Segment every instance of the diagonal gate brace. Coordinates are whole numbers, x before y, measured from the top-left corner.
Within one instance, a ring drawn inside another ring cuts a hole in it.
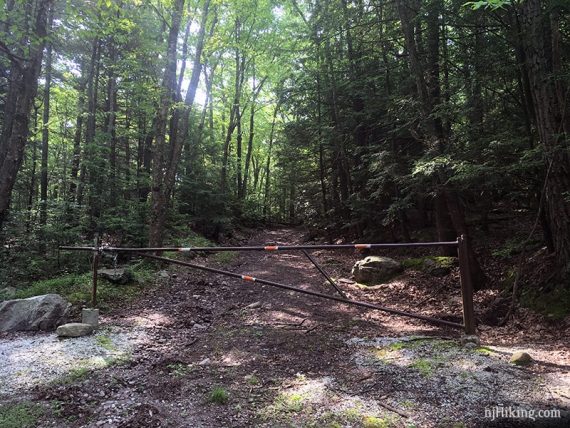
[[[302,250],[302,251],[305,255],[311,262],[335,289],[339,295],[345,299],[347,299],[347,297],[337,285],[335,282],[330,276],[319,264],[306,250]]]

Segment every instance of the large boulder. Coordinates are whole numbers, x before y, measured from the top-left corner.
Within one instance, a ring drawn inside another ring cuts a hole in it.
[[[378,284],[390,279],[402,271],[402,265],[397,261],[388,257],[368,256],[365,258],[355,263],[352,273],[356,282],[368,284],[366,283]]]
[[[0,304],[0,331],[9,331],[52,330],[65,321],[71,305],[62,297],[57,294],[48,294],[24,299],[18,299],[5,301]]]

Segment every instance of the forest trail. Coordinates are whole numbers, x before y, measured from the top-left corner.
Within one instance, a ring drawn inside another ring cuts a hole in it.
[[[113,329],[140,331],[149,339],[137,346],[127,360],[30,391],[35,400],[54,410],[43,415],[40,426],[75,427],[212,427],[277,426],[320,427],[493,426],[489,418],[485,419],[485,410],[497,405],[519,409],[563,409],[562,418],[543,420],[554,426],[568,426],[570,363],[567,352],[555,347],[519,343],[467,349],[458,345],[459,332],[426,325],[418,321],[352,307],[252,283],[199,272],[172,268],[162,284],[124,308],[104,316],[100,335],[108,334],[106,348],[116,346]],[[234,259],[199,260],[197,262],[330,294],[335,291],[301,253],[275,253],[241,252]],[[366,291],[344,283],[343,288],[351,297],[408,310],[418,304],[401,292],[410,288],[420,301],[422,314],[437,314],[439,309],[435,301],[419,294],[406,273],[381,289]],[[301,231],[282,227],[257,233],[247,244],[301,244]],[[313,252],[335,277],[346,276],[358,255]],[[508,364],[512,351],[526,349],[538,362],[526,369]],[[536,426],[532,424],[511,425],[495,421],[496,426]]]

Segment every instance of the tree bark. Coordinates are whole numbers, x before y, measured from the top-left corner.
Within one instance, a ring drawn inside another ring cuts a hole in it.
[[[274,134],[276,123],[276,119],[280,106],[281,102],[279,100],[275,107],[273,115],[272,123],[269,140],[268,154],[267,156],[265,168],[265,183],[263,205],[263,217],[267,220],[270,213],[269,201],[270,179],[270,173],[272,150],[273,144]]]
[[[245,199],[247,192],[247,186],[249,174],[251,158],[252,158],[254,137],[255,136],[254,127],[255,121],[254,123],[256,101],[259,94],[266,80],[265,76],[256,87],[255,84],[255,80],[253,80],[252,95],[252,99],[250,109],[249,132],[243,179],[241,191],[239,196],[241,200]]]
[[[161,247],[167,212],[167,206],[166,171],[167,163],[166,130],[169,110],[174,100],[176,87],[176,74],[177,42],[185,0],[176,0],[173,6],[167,47],[165,71],[161,87],[161,94],[159,108],[156,115],[155,142],[152,160],[152,173],[151,206],[149,232],[149,247]]]
[[[537,0],[526,0],[521,7],[521,22],[524,38],[524,47],[530,82],[530,89],[534,103],[539,138],[543,147],[547,173],[546,184],[546,206],[554,248],[554,253],[561,275],[570,273],[570,199],[567,195],[570,188],[570,147],[569,143],[570,125],[570,102],[568,98],[567,83],[563,78],[561,55],[559,19],[557,8],[553,7],[549,12],[545,6],[548,2]]]
[[[43,100],[42,133],[40,185],[40,214],[39,218],[40,228],[40,239],[42,242],[42,250],[45,250],[45,236],[44,231],[47,221],[48,176],[49,134],[50,102],[50,95],[52,76],[52,54],[53,44],[51,40],[47,42],[45,64],[45,78]],[[53,22],[53,8],[49,13],[47,28],[48,33],[51,30]]]
[[[449,144],[449,136],[436,109],[441,102],[440,69],[439,65],[440,49],[440,18],[445,13],[442,0],[429,0],[426,17],[427,49],[425,62],[421,57],[421,53],[417,47],[422,45],[416,40],[420,37],[421,23],[418,18],[421,2],[398,0],[397,5],[409,61],[410,68],[415,81],[426,130],[426,140],[430,146],[434,146],[438,154],[443,154]],[[468,242],[470,268],[473,282],[478,289],[483,288],[485,281],[485,277],[473,251],[466,224],[463,211],[456,195],[446,184],[447,179],[445,171],[439,170],[434,179],[436,186],[440,187],[435,198],[435,210],[438,239],[443,240],[453,240],[461,234],[465,234]],[[442,247],[443,254],[448,256],[448,249]],[[455,237],[451,236],[455,228]]]
[[[29,130],[29,123],[32,104],[37,92],[38,82],[46,39],[48,14],[54,0],[46,0],[37,3],[32,32],[39,41],[30,46],[29,55],[25,63],[19,63],[13,59],[11,67],[7,100],[14,101],[13,105],[5,104],[5,109],[13,109],[13,114],[4,116],[4,128],[0,140],[0,230],[6,220],[12,192],[18,171],[22,163],[24,150],[27,141]],[[31,6],[32,1],[27,1],[26,5]]]

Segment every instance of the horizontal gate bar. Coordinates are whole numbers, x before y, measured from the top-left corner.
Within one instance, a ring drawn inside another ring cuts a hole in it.
[[[444,242],[426,242],[404,243],[347,244],[325,245],[291,245],[279,246],[275,245],[257,246],[225,247],[153,247],[147,248],[125,247],[92,247],[60,246],[59,249],[64,250],[87,251],[104,251],[117,252],[121,251],[128,252],[209,252],[236,251],[280,251],[303,250],[338,249],[361,249],[384,248],[411,247],[439,247],[443,246],[448,247],[458,247],[458,241],[446,241]]]
[[[196,269],[228,276],[248,281],[255,282],[283,289],[297,292],[343,303],[356,306],[383,311],[397,315],[404,316],[421,320],[434,324],[440,324],[455,328],[463,329],[465,327],[461,324],[439,319],[407,312],[395,309],[380,306],[365,302],[351,300],[295,287],[271,281],[257,278],[248,275],[244,275],[200,265],[168,258],[145,254],[141,255],[144,257],[189,267]]]

